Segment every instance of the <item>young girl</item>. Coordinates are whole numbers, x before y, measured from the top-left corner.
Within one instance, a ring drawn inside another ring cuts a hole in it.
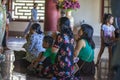
[[[98,65],[101,57],[106,46],[107,48],[108,46],[109,58],[109,71],[110,69],[110,64],[112,56],[112,47],[113,41],[115,37],[114,33],[115,29],[113,25],[112,25],[114,20],[113,16],[110,14],[105,14],[103,19],[103,23],[101,27],[101,45],[100,52],[99,52],[97,60],[96,65]]]

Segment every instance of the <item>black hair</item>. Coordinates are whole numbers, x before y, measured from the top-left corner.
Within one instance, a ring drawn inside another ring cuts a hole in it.
[[[70,20],[66,17],[61,17],[60,20],[60,26],[64,24],[65,25],[69,27],[70,27]]]
[[[88,42],[94,50],[95,46],[95,44],[92,38],[93,37],[93,33],[94,31],[91,25],[86,24],[82,24],[81,27],[81,28],[83,32],[83,34],[80,38],[80,39],[84,39],[88,41]]]
[[[113,18],[112,14],[108,13],[107,14],[105,13],[103,17],[103,24],[107,24],[107,23],[110,19],[112,16]]]
[[[43,40],[49,44],[49,48],[50,47],[52,46],[54,41],[53,37],[52,37],[48,35],[43,37],[45,38]]]
[[[33,23],[31,27],[34,31],[35,30],[36,33],[41,34],[42,34],[41,28],[40,24],[36,23],[34,23],[34,25]]]
[[[71,38],[73,38],[73,33],[70,26],[70,20],[66,17],[61,17],[60,20],[60,30],[62,34],[66,34]]]
[[[38,5],[38,3],[34,3],[34,7],[36,5]]]

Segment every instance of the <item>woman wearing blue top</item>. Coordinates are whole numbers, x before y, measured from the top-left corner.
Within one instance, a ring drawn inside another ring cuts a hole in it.
[[[74,54],[74,56],[79,58],[79,59],[78,63],[77,63],[80,69],[79,70],[76,74],[77,76],[81,76],[82,80],[87,80],[83,78],[85,77],[89,77],[89,80],[94,80],[95,71],[94,58],[94,52],[95,44],[92,38],[93,36],[93,29],[90,25],[86,24],[82,24],[84,25],[81,25],[81,27],[78,33],[79,38],[78,39],[75,49]]]
[[[40,25],[38,23],[34,23],[31,28],[30,31],[31,34],[28,48],[27,47],[27,52],[35,56],[36,57],[38,57],[39,53],[46,51],[45,50],[42,45],[43,41],[44,35],[40,28]]]
[[[27,42],[25,46],[26,52],[26,57],[23,58],[19,60],[16,60],[14,63],[15,66],[21,66],[22,69],[22,67],[26,69],[30,64],[31,62],[32,61],[38,57],[39,53],[46,51],[45,50],[42,45],[43,43],[44,34],[42,32],[40,28],[40,25],[38,23],[34,23],[31,27],[29,35],[28,34]]]

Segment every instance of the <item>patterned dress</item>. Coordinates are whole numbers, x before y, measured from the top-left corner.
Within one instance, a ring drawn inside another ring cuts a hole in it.
[[[62,36],[60,37],[64,40],[60,43],[59,42],[59,47],[60,47],[58,52],[57,55],[56,62],[54,66],[54,78],[57,78],[54,80],[81,80],[77,78],[75,79],[76,78],[72,75],[73,67],[73,56],[74,48],[72,43],[71,45],[71,40],[67,35],[63,35],[63,38]],[[56,39],[59,40],[61,39]]]

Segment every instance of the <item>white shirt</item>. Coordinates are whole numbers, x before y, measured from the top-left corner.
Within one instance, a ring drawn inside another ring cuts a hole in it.
[[[104,31],[104,36],[107,36],[112,37],[113,35],[112,34],[115,30],[114,26],[112,25],[109,26],[105,24],[102,26],[102,30]]]

